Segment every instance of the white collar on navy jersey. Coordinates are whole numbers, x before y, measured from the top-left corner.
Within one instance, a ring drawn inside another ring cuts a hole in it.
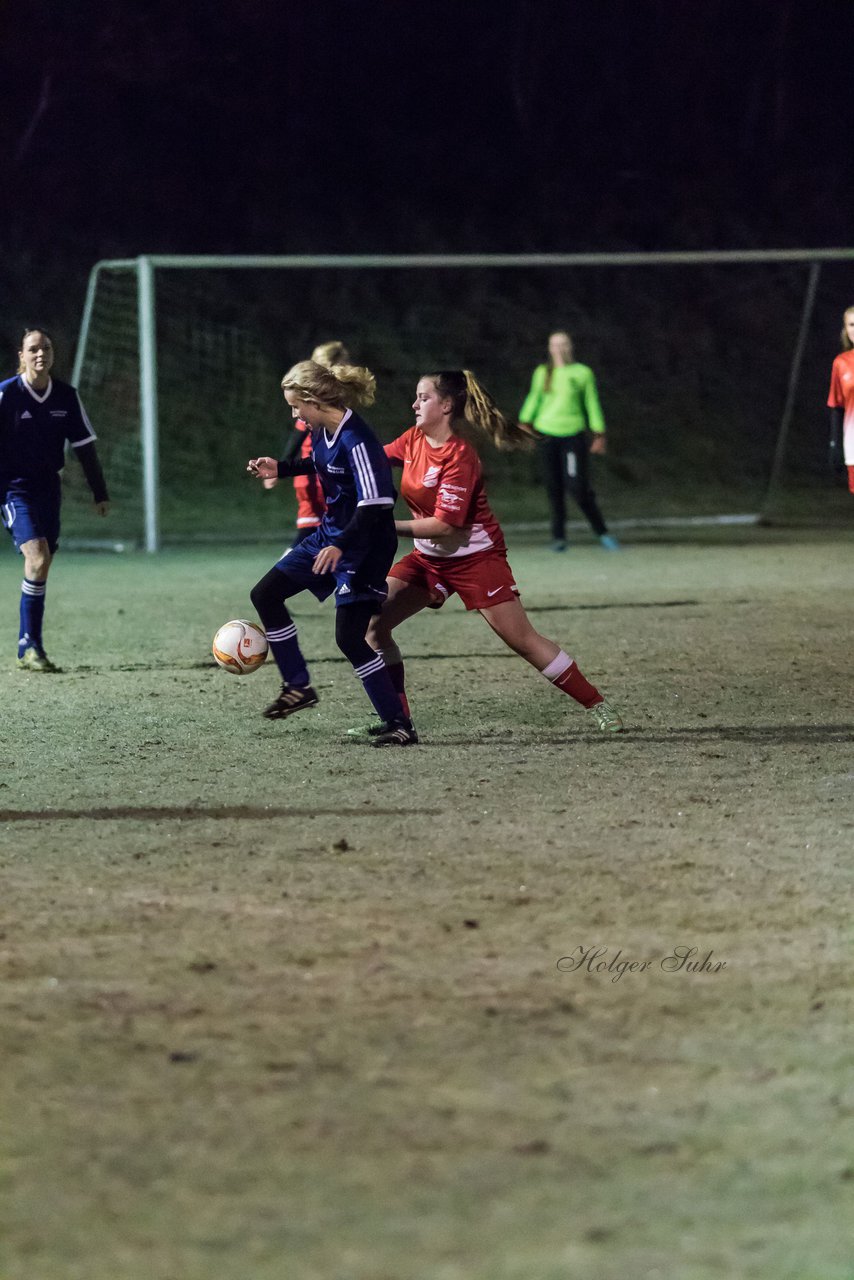
[[[352,410],[348,408],[335,430],[331,440],[327,433],[326,427],[323,428],[324,433],[324,437],[327,447],[333,447],[343,426],[352,415]]]
[[[33,387],[29,383],[26,377],[22,373],[21,378],[24,387],[38,403],[44,403],[51,393],[52,387],[52,379],[49,378],[48,384],[43,394],[39,395]]]

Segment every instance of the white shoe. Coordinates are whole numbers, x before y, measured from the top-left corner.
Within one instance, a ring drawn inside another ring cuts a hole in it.
[[[617,711],[609,704],[607,699],[585,710],[594,721],[597,729],[606,733],[621,733],[625,731],[623,722]]]

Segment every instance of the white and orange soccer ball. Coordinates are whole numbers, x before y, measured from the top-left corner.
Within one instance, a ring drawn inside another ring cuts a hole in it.
[[[268,652],[268,644],[266,635],[260,626],[247,620],[231,620],[220,627],[213,638],[212,649],[213,656],[220,667],[233,674],[244,675],[256,670],[265,662]]]

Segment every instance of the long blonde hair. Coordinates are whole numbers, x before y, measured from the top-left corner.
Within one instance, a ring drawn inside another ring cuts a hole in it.
[[[374,402],[376,391],[376,378],[367,368],[346,364],[324,365],[314,360],[298,362],[284,375],[281,385],[283,391],[292,391],[304,400],[335,408],[369,405]]]
[[[452,400],[454,420],[461,420],[489,439],[496,448],[502,451],[530,448],[533,443],[533,438],[516,423],[508,420],[490,395],[469,369],[447,370],[421,375],[433,383],[440,398]]]
[[[847,318],[854,313],[854,306],[846,308],[843,314],[843,325],[840,337],[842,350],[846,351],[854,349],[854,345],[848,335],[846,328]]]

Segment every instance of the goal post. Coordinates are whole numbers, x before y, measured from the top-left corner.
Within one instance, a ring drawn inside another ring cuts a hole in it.
[[[370,415],[384,438],[406,427],[413,381],[424,369],[452,364],[473,367],[510,416],[518,412],[534,364],[542,359],[548,332],[564,327],[575,335],[577,358],[595,367],[608,420],[610,460],[596,463],[609,520],[691,520],[747,510],[749,519],[767,518],[787,486],[786,466],[798,413],[810,413],[809,431],[796,433],[801,477],[817,477],[826,437],[816,385],[827,382],[842,310],[854,300],[854,249],[817,249],[538,254],[152,255],[98,262],[90,273],[73,374],[95,428],[115,503],[119,539],[154,552],[166,541],[214,540],[286,530],[289,520],[281,500],[259,502],[239,473],[240,461],[254,452],[276,452],[289,429],[277,384],[284,369],[325,339],[341,338],[378,374],[379,402]],[[512,516],[537,513],[525,494],[537,484],[533,467],[496,457],[487,464]],[[72,491],[65,522],[71,538],[95,532]],[[821,307],[824,327],[817,337],[814,316]],[[799,404],[806,378],[810,408]]]

